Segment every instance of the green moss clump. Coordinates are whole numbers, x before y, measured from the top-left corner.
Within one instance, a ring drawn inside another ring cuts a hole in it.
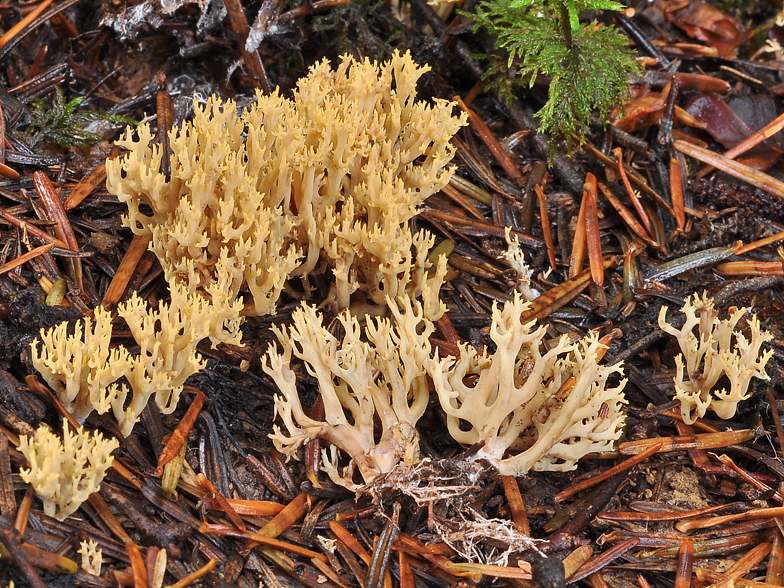
[[[574,131],[582,142],[593,111],[598,111],[606,122],[613,106],[622,102],[628,95],[628,74],[642,70],[628,47],[628,40],[617,28],[603,25],[597,22],[581,23],[578,16],[582,10],[622,10],[624,5],[608,0],[482,0],[474,15],[468,15],[476,22],[476,28],[484,27],[497,37],[496,47],[508,50],[508,67],[516,67],[520,82],[532,85],[540,73],[551,78],[548,102],[536,115],[540,120],[540,132],[551,134],[551,144],[559,136],[569,138]],[[497,64],[488,74],[498,70]]]

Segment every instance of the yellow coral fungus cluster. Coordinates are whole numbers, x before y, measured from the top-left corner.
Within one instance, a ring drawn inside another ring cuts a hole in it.
[[[51,329],[41,331],[40,338],[31,343],[32,364],[59,396],[65,407],[82,423],[94,409],[101,415],[111,409],[124,436],[128,436],[153,393],[156,403],[164,413],[171,413],[175,408],[185,380],[204,366],[196,350],[197,343],[209,337],[214,343],[240,344],[240,302],[229,298],[226,285],[229,278],[225,271],[219,271],[219,279],[208,287],[210,299],[198,293],[188,295],[183,286],[174,285],[171,290],[171,302],[160,304],[157,310],[149,310],[146,302],[135,293],[127,303],[118,306],[118,313],[126,322],[141,352],[132,356],[125,347],[110,348],[112,314],[101,307],[96,308],[92,319],[87,317],[78,322],[72,335],[68,335],[68,323],[63,323]],[[126,377],[133,393],[130,401],[126,402],[129,390],[124,383],[116,383],[122,377]]]
[[[182,282],[190,293],[205,289],[215,278],[215,267],[221,259],[232,270],[231,295],[248,289],[253,300],[247,311],[255,315],[271,314],[288,278],[301,276],[305,295],[313,289],[312,276],[331,273],[330,303],[337,308],[347,308],[355,291],[363,291],[376,305],[404,294],[418,296],[426,281],[442,282],[446,267],[428,277],[426,256],[434,238],[422,231],[414,234],[408,225],[421,203],[447,183],[454,170],[446,167],[454,152],[448,141],[465,122],[465,116],[452,117],[452,103],[437,99],[432,106],[416,100],[416,81],[430,68],[417,66],[409,55],[396,55],[381,65],[345,56],[334,71],[326,60],[314,66],[298,84],[292,101],[276,93],[257,96],[257,102],[238,116],[234,102],[213,97],[204,105],[196,104],[193,120],[170,132],[171,178],[159,171],[163,154],[148,125],[139,125],[135,141],[130,130],[119,143],[130,151],[122,158],[107,161],[107,188],[129,207],[128,223],[135,233],[152,235],[151,247],[161,262],[168,280]],[[153,212],[146,215],[141,203],[149,205]]]
[[[666,322],[667,305],[661,308],[658,321],[660,328],[677,339],[682,353],[676,357],[675,398],[681,402],[681,414],[685,423],[691,424],[704,415],[709,408],[721,418],[728,419],[734,416],[739,402],[749,397],[748,390],[752,378],[770,380],[765,367],[774,350],[761,351],[762,344],[774,338],[772,334],[761,330],[758,317],[754,316],[746,322],[752,339],[747,339],[737,328],[738,322],[748,313],[748,308],[732,309],[727,319],[719,319],[713,300],[704,292],[701,299],[696,292],[692,298],[687,298],[681,312],[687,317],[682,328],[678,329]],[[726,375],[730,385],[729,389],[713,390],[720,378]]]
[[[604,347],[594,332],[574,343],[565,335],[553,345],[545,347],[546,326],[536,327],[535,321],[523,322],[522,318],[529,305],[518,292],[501,310],[494,303],[490,336],[497,348],[492,355],[461,343],[459,358],[432,359],[428,368],[442,407],[447,415],[447,426],[453,438],[466,445],[481,444],[475,458],[485,458],[504,475],[518,475],[534,470],[564,471],[576,468],[577,461],[587,453],[609,451],[622,433],[625,417],[623,412],[625,379],[611,387],[608,380],[615,374],[623,375],[621,365],[604,366],[598,363]]]
[[[119,445],[117,439],[104,439],[100,433],[91,436],[80,427],[75,433],[71,432],[66,419],[63,419],[64,430],[63,441],[44,424],[39,427],[31,439],[24,435],[20,437],[19,450],[30,463],[31,468],[19,470],[23,480],[32,485],[36,493],[42,500],[45,513],[62,521],[78,509],[81,503],[100,488],[100,484],[113,461],[111,454]]]
[[[353,489],[358,488],[353,479],[354,465],[358,468],[363,480],[368,483],[380,474],[389,472],[397,463],[412,464],[419,460],[419,435],[415,425],[428,406],[429,392],[425,367],[431,350],[428,338],[434,331],[432,323],[425,319],[422,305],[402,296],[399,306],[391,305],[395,325],[388,318],[369,319],[363,330],[356,319],[346,310],[337,317],[345,334],[340,341],[323,326],[321,316],[313,306],[304,305],[293,313],[293,325],[288,329],[274,329],[282,346],[282,353],[271,347],[265,357],[263,368],[272,377],[282,394],[275,398],[275,409],[286,429],[285,433],[275,424],[275,433],[270,436],[278,450],[288,456],[294,455],[299,447],[308,440],[318,438],[328,440],[333,446],[323,452],[323,468],[334,482]],[[324,421],[308,417],[299,401],[295,374],[291,366],[292,356],[305,361],[308,370],[318,381],[324,408]],[[344,453],[351,460],[343,467],[339,466]]]

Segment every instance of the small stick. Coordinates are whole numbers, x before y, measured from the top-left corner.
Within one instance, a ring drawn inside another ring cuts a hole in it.
[[[171,149],[169,139],[169,134],[173,126],[173,117],[172,102],[170,94],[164,89],[165,77],[160,75],[158,81],[159,86],[161,87],[156,96],[157,128],[157,136],[162,155],[160,170],[168,183],[171,179]]]
[[[16,516],[17,506],[15,498],[9,451],[9,439],[4,433],[0,432],[0,514],[8,518],[13,518]]]
[[[251,76],[255,85],[266,93],[271,92],[271,85],[262,61],[257,51],[249,52],[246,48],[246,43],[250,30],[245,12],[240,0],[226,0],[224,4],[228,13],[230,24],[239,45],[240,52]]]
[[[612,477],[617,474],[629,469],[661,450],[662,444],[658,443],[619,464],[608,469],[600,474],[593,476],[578,483],[562,491],[553,497],[555,501],[560,502],[565,500],[584,490]]]

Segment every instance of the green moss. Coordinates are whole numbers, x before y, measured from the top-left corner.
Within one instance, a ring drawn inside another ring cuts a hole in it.
[[[582,10],[623,10],[622,4],[605,0],[482,0],[474,15],[468,15],[476,21],[476,28],[483,27],[496,36],[496,47],[508,51],[507,68],[517,68],[516,83],[532,85],[540,74],[551,78],[548,101],[536,115],[540,120],[540,132],[550,133],[551,143],[560,136],[569,139],[573,131],[583,140],[592,112],[596,110],[606,123],[613,106],[622,102],[628,95],[628,74],[642,70],[628,47],[627,38],[614,27],[605,26],[597,22],[581,23],[578,17]],[[502,78],[499,89],[507,98],[511,96],[510,78]],[[491,76],[502,71],[496,60],[486,75]]]
[[[30,113],[33,119],[25,133],[33,146],[44,140],[53,142],[66,149],[72,146],[87,147],[90,141],[97,141],[102,140],[100,136],[84,129],[89,123],[99,120],[104,120],[125,125],[130,124],[134,125],[138,122],[123,116],[110,114],[99,111],[76,110],[83,101],[83,97],[74,98],[66,103],[62,90],[56,86],[56,94],[54,102],[51,106],[41,99],[32,100]]]

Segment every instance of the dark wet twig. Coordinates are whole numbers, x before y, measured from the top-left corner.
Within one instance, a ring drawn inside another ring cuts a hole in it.
[[[28,560],[20,545],[22,537],[16,529],[2,517],[0,517],[0,541],[10,556],[34,588],[48,588],[42,580],[36,570]]]

